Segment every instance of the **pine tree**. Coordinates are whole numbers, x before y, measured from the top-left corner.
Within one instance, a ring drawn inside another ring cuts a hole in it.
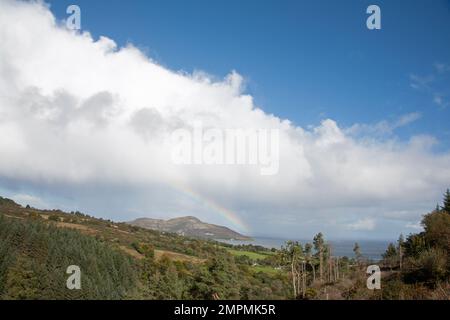
[[[312,248],[313,248],[312,244],[308,243],[306,243],[305,246],[305,253],[306,261],[311,267],[313,274],[313,282],[315,282],[316,278],[315,272],[315,268],[314,261],[312,255]]]
[[[386,251],[382,256],[384,260],[385,263],[392,269],[395,265],[397,261],[398,257],[398,252],[396,246],[392,243],[390,243]]]
[[[358,262],[361,260],[362,256],[359,244],[357,243],[356,242],[353,249],[355,256],[355,257]]]
[[[320,280],[323,281],[323,268],[324,248],[324,240],[323,235],[322,233],[318,233],[313,239],[314,247],[319,258],[319,268]]]
[[[443,203],[442,210],[446,211],[449,215],[450,213],[450,191],[448,188],[445,194],[444,193],[444,198]]]

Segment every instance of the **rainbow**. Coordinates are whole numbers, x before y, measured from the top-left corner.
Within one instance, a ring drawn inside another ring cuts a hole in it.
[[[199,202],[205,206],[213,210],[218,213],[222,217],[237,231],[244,233],[248,235],[250,229],[240,217],[234,212],[226,208],[215,201],[207,198],[199,193],[179,183],[171,183],[169,186],[179,192],[193,200]]]

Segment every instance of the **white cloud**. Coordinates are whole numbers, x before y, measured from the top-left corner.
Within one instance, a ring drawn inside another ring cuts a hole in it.
[[[422,231],[423,229],[423,228],[420,222],[416,222],[414,223],[411,222],[407,223],[405,227],[409,229],[414,229],[416,231]]]
[[[32,207],[42,209],[49,209],[48,205],[45,201],[38,197],[33,195],[25,194],[16,194],[12,196],[11,197],[15,202],[24,206],[30,205]]]
[[[435,63],[434,66],[438,73],[443,73],[450,72],[450,65],[443,63]]]
[[[450,105],[449,97],[450,93],[448,89],[448,75],[450,71],[450,66],[446,64],[440,63],[435,63],[434,66],[435,69],[433,73],[427,76],[420,76],[414,74],[410,75],[410,86],[414,89],[431,96],[432,102],[441,108],[445,108]]]
[[[397,128],[404,126],[405,126],[414,122],[421,118],[421,114],[417,112],[412,113],[406,114],[400,117],[394,125],[394,129]]]
[[[442,97],[437,94],[434,94],[433,101],[436,105],[443,107],[445,103]]]
[[[450,180],[450,154],[433,154],[430,147],[436,142],[432,137],[420,136],[403,143],[394,139],[380,139],[366,132],[356,134],[328,119],[311,129],[298,128],[288,121],[265,113],[255,105],[251,96],[245,93],[243,77],[235,71],[219,82],[205,73],[186,74],[169,70],[157,64],[133,46],[118,49],[112,40],[102,37],[96,41],[87,33],[77,34],[60,27],[46,7],[40,4],[0,0],[0,183],[26,189],[69,199],[105,215],[128,219],[136,213],[166,215],[194,214],[213,222],[233,225],[227,212],[233,211],[256,232],[277,232],[277,222],[285,218],[295,221],[284,234],[312,233],[332,225],[330,218],[337,214],[343,219],[357,214],[363,227],[371,224],[370,215],[403,209],[415,216],[418,207],[425,208],[436,201]],[[176,166],[171,164],[170,144],[166,141],[173,130],[180,127],[190,128],[195,121],[201,121],[205,127],[280,129],[280,171],[276,176],[260,176],[258,168],[245,166]],[[386,126],[391,131],[418,119],[419,114],[410,114]]]
[[[432,84],[435,80],[435,79],[434,75],[422,76],[420,76],[415,74],[411,74],[410,77],[410,86],[415,89],[422,90],[427,90],[430,88],[430,84]]]
[[[375,229],[376,225],[376,223],[374,219],[372,218],[363,218],[365,219],[361,219],[353,223],[349,224],[349,229],[359,231],[371,231]]]
[[[360,136],[361,135],[381,136],[388,135],[392,135],[396,129],[406,126],[420,119],[422,115],[418,112],[413,112],[402,115],[397,119],[393,121],[384,120],[372,125],[370,124],[355,124],[346,130],[347,134]]]

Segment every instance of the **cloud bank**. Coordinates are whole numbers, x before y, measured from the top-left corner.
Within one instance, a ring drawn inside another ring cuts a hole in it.
[[[438,142],[431,136],[413,136],[407,141],[399,141],[393,134],[394,130],[420,118],[419,114],[406,115],[394,123],[384,122],[373,127],[361,123],[345,129],[331,119],[326,119],[316,126],[306,129],[267,113],[254,104],[252,97],[246,94],[243,77],[234,70],[220,82],[201,72],[190,74],[168,70],[131,45],[120,48],[109,38],[94,39],[87,31],[80,34],[65,29],[44,4],[0,0],[0,188],[10,195],[68,209],[81,208],[106,217],[125,220],[141,216],[171,217],[179,215],[194,215],[211,222],[222,223],[251,234],[284,235],[301,238],[323,231],[338,237],[370,232],[375,236],[394,236],[404,228],[415,224],[423,213],[432,207],[450,181],[450,153],[434,153],[432,147]],[[176,128],[191,128],[197,120],[205,126],[224,129],[233,128],[280,129],[280,157],[279,174],[272,176],[260,176],[258,168],[250,166],[178,166],[171,163],[171,147],[167,139]]]

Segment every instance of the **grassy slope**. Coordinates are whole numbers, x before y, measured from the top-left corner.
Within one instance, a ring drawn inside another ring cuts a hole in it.
[[[255,252],[238,250],[231,248],[218,246],[214,243],[206,240],[190,238],[168,233],[163,233],[134,226],[123,223],[118,223],[108,220],[100,219],[81,214],[67,213],[57,210],[39,210],[32,208],[25,208],[16,204],[12,201],[0,197],[0,213],[9,218],[28,221],[35,220],[64,229],[70,229],[94,237],[102,242],[107,243],[117,249],[136,259],[142,259],[143,255],[134,249],[136,244],[148,243],[154,246],[156,259],[160,259],[164,256],[175,261],[198,263],[204,263],[210,255],[211,251],[220,250],[224,250],[234,256],[246,255],[253,260],[263,259],[267,257],[270,252],[263,252],[259,253]]]
[[[124,298],[165,299],[211,299],[213,293],[218,294],[221,299],[284,299],[289,296],[289,284],[286,272],[275,273],[273,269],[268,267],[256,268],[245,263],[234,260],[241,254],[257,258],[265,258],[269,254],[262,252],[241,251],[229,246],[221,246],[217,242],[184,237],[176,234],[164,233],[93,217],[79,213],[67,213],[57,210],[39,210],[18,205],[11,201],[0,197],[0,220],[4,226],[12,223],[21,231],[16,233],[20,237],[41,239],[22,246],[22,241],[15,241],[11,246],[8,237],[0,238],[0,258],[10,246],[15,247],[9,263],[4,264],[5,259],[0,259],[0,299],[5,298],[18,299],[24,298],[77,299],[120,299]],[[91,289],[83,296],[67,296],[65,287],[66,269],[72,253],[77,257],[76,265],[80,264],[81,270],[96,270],[93,274],[85,278]],[[100,276],[106,272],[114,275],[104,283]],[[113,270],[108,267],[111,261],[118,261]],[[122,276],[124,272],[136,279],[132,281]],[[66,237],[76,239],[68,241],[74,246],[66,246]],[[153,260],[143,259],[152,251]],[[80,243],[97,250],[85,249]],[[41,275],[45,275],[45,281],[41,280]],[[43,290],[47,290],[47,295],[43,295]],[[2,281],[5,289],[2,294]]]
[[[132,243],[151,243],[155,245],[156,253],[158,257],[164,254],[175,259],[187,260],[191,257],[192,261],[198,262],[205,253],[201,251],[197,252],[201,257],[197,257],[188,249],[202,241],[194,239],[184,239],[180,236],[169,234],[160,234],[159,232],[133,227],[123,223],[116,223],[108,220],[98,219],[92,217],[65,213],[58,210],[39,210],[31,208],[24,208],[4,199],[0,204],[0,213],[9,218],[27,221],[40,221],[48,225],[52,225],[64,229],[69,229],[77,231],[87,235],[93,236],[100,241],[105,242],[137,259],[141,255],[133,247]],[[203,246],[209,246],[205,242]]]
[[[239,250],[228,248],[227,247],[227,251],[233,255],[236,256],[246,256],[253,260],[261,260],[267,257],[270,254],[264,253],[255,252],[249,251]]]

